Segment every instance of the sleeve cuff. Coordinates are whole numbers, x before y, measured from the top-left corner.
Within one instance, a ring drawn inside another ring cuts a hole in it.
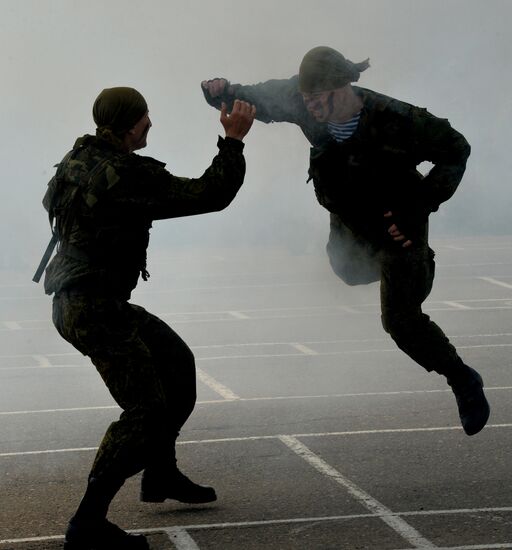
[[[222,138],[220,135],[218,138],[217,147],[221,150],[227,147],[234,149],[237,151],[242,152],[244,148],[245,144],[240,140],[228,137]]]

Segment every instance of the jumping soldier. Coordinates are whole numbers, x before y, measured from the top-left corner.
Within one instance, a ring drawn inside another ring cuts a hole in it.
[[[485,425],[491,412],[484,393],[482,378],[473,368],[465,365],[441,329],[422,311],[421,306],[431,291],[434,277],[434,253],[428,243],[428,216],[453,195],[464,173],[470,148],[464,137],[450,126],[449,121],[434,116],[426,110],[353,84],[369,66],[369,60],[354,64],[333,48],[321,46],[308,51],[300,65],[299,74],[288,79],[271,80],[254,85],[231,84],[225,77],[202,81],[202,89],[208,103],[217,108],[241,99],[256,105],[257,119],[263,122],[289,122],[298,125],[311,144],[309,178],[313,182],[318,202],[330,212],[330,230],[327,251],[333,271],[348,285],[366,284],[380,279],[382,324],[399,348],[425,369],[445,376],[455,395],[462,426],[467,435],[477,434]],[[424,178],[416,168],[422,161],[430,161],[434,166]]]

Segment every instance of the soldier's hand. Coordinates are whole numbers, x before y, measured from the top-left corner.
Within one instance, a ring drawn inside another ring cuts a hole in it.
[[[217,97],[222,95],[225,93],[232,93],[232,89],[231,91],[228,80],[224,78],[214,78],[216,79],[206,80],[201,83],[203,89],[208,92],[211,97]]]
[[[389,234],[397,244],[401,244],[402,247],[406,248],[412,245],[412,241],[402,234],[400,230],[395,223],[392,223],[387,230]],[[384,214],[384,218],[391,218],[393,214],[390,210]]]
[[[255,106],[240,100],[235,100],[231,113],[228,114],[226,104],[222,103],[220,120],[225,130],[226,137],[241,140],[243,139],[250,129],[255,118],[256,110]]]

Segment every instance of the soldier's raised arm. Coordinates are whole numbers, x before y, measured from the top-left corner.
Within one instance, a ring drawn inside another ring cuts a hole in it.
[[[165,164],[149,157],[142,157],[137,155],[118,164],[112,163],[110,171],[102,173],[98,177],[109,178],[113,183],[99,183],[98,189],[109,189],[110,200],[124,212],[139,212],[152,219],[160,219],[187,216],[219,211],[227,207],[235,197],[244,180],[245,172],[245,160],[243,154],[244,143],[242,141],[249,131],[254,120],[256,110],[254,106],[239,100],[235,100],[230,111],[225,103],[221,107],[220,121],[225,131],[225,138],[219,137],[217,144],[218,150],[210,165],[199,178],[192,178],[175,176],[165,168]],[[117,180],[125,182],[122,187],[116,185]],[[144,177],[144,185],[139,184]]]
[[[274,79],[253,85],[231,84],[227,78],[216,78],[209,80],[205,80],[200,84],[206,100],[213,107],[220,109],[223,102],[230,107],[236,98],[256,106],[256,119],[265,123],[274,122],[289,122],[299,124],[307,115],[303,100],[298,88],[298,75],[288,79]]]

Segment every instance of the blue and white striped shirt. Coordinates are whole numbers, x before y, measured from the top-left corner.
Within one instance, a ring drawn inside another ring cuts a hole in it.
[[[355,131],[358,125],[361,115],[361,111],[358,113],[348,121],[342,123],[330,122],[330,120],[327,124],[327,129],[330,135],[338,142],[342,142],[350,137]]]

